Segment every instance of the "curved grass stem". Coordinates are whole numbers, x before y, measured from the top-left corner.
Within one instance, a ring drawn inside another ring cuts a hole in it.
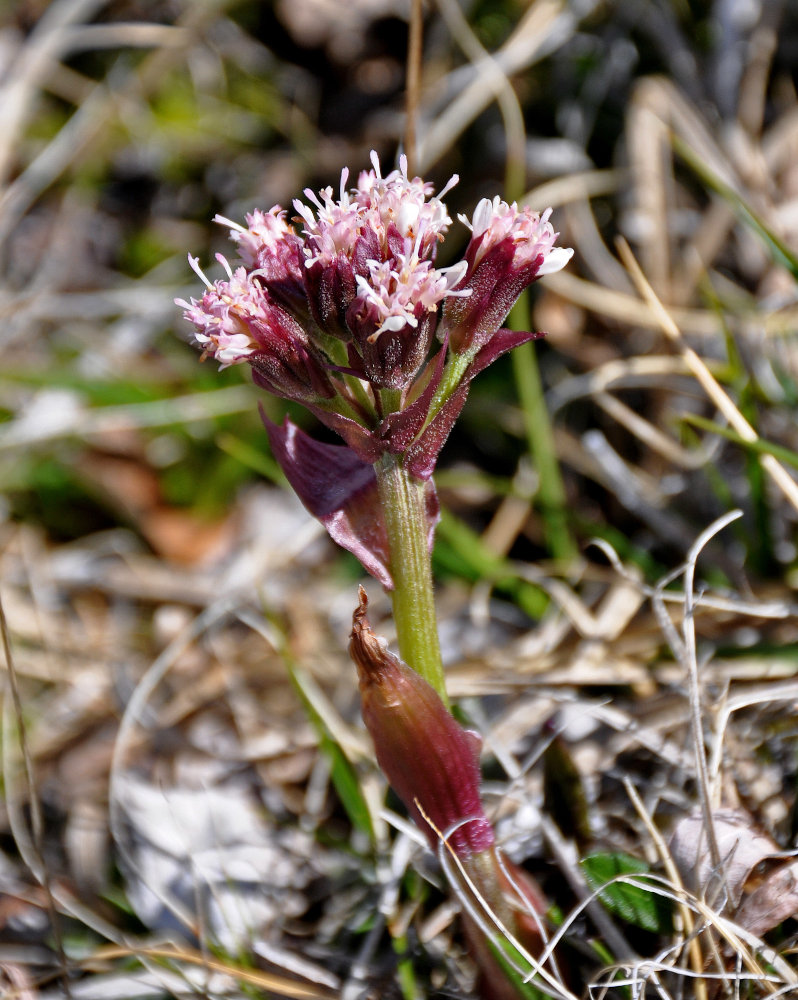
[[[553,431],[546,406],[536,354],[531,343],[525,343],[511,351],[516,387],[523,414],[524,427],[529,448],[539,475],[538,504],[543,520],[545,539],[554,559],[569,561],[575,557],[578,551],[568,524],[566,495],[554,442]],[[523,295],[512,311],[509,324],[513,329],[529,329],[531,321],[527,296]]]

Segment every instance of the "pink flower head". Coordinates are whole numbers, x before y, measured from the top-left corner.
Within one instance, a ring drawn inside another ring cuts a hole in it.
[[[411,257],[417,262],[431,260],[451,220],[440,197],[432,197],[432,187],[420,178],[408,178],[406,157],[400,158],[400,167],[383,178],[377,154],[372,152],[372,170],[361,172],[357,187],[347,191],[348,169],[342,171],[338,199],[330,186],[316,194],[308,188],[304,193],[310,204],[295,200],[294,206],[303,224],[305,279],[310,311],[321,330],[349,343],[354,335],[347,319],[362,315],[364,297],[373,306],[381,299],[382,320],[389,320],[388,330],[397,331],[397,317],[405,317],[401,324],[406,328],[408,312],[406,297],[395,281],[396,301],[388,301],[386,278],[391,272],[402,273]],[[395,385],[397,377],[395,364],[391,373],[385,373],[379,384]],[[445,193],[458,180],[454,176],[441,194]],[[417,356],[421,350],[401,352],[406,356]],[[418,366],[414,365],[403,381],[415,374]],[[355,336],[356,349],[364,338]],[[418,291],[423,286],[417,281],[414,286]],[[356,299],[361,299],[353,311],[352,306]],[[381,320],[370,333],[382,326]]]
[[[451,289],[461,280],[467,268],[466,261],[449,268],[435,269],[429,260],[421,260],[415,251],[409,255],[400,254],[388,261],[367,260],[368,278],[356,275],[358,293],[347,311],[347,325],[352,329],[365,376],[376,385],[403,389],[415,376],[427,357],[437,322],[438,306],[446,296],[462,294]]]
[[[275,395],[300,402],[344,441],[346,454],[315,450],[301,438],[270,431],[276,455],[299,494],[336,540],[356,553],[368,570],[389,587],[382,550],[384,531],[371,528],[364,512],[372,495],[372,485],[341,489],[344,478],[388,455],[396,456],[413,478],[428,483],[445,441],[466,400],[471,380],[504,352],[539,335],[501,329],[502,322],[521,291],[536,278],[563,268],[573,252],[559,247],[548,217],[496,199],[480,201],[469,225],[472,235],[464,259],[449,267],[435,267],[436,250],[452,222],[442,198],[459,179],[454,175],[437,196],[428,182],[409,175],[406,158],[384,176],[376,153],[371,153],[371,169],[361,172],[353,188],[344,168],[337,193],[330,186],[294,202],[293,221],[280,206],[247,214],[245,227],[219,216],[237,247],[241,264],[234,269],[219,256],[227,277],[210,283],[192,257],[188,260],[207,288],[200,299],[177,300],[194,329],[196,343],[222,367],[247,362],[257,383]],[[318,496],[309,488],[322,460],[336,469]],[[443,346],[433,354],[436,336]]]
[[[302,242],[285,218],[286,212],[277,205],[267,212],[256,210],[246,215],[246,228],[218,214],[213,220],[229,227],[231,240],[237,245],[239,255],[247,271],[256,271],[274,299],[282,304],[303,320],[309,316],[304,280]]]
[[[285,221],[286,211],[277,205],[266,212],[256,210],[246,215],[247,228],[243,227],[221,215],[215,216],[214,221],[229,226],[231,240],[236,243],[241,260],[247,269],[255,269],[261,267],[264,253],[277,254],[287,237],[295,236],[294,229]]]
[[[497,197],[492,200],[484,199],[478,203],[471,223],[464,215],[459,217],[473,232],[466,252],[467,272],[457,291],[471,290],[471,297],[447,302],[438,336],[448,336],[450,346],[456,353],[475,352],[486,343],[500,327],[521,292],[537,278],[556,272],[565,266],[572,256],[573,250],[554,246],[557,236],[549,221],[551,209],[540,215],[527,207],[519,211],[515,203],[508,204]]]
[[[430,684],[388,650],[371,629],[366,615],[368,602],[364,590],[360,587],[360,603],[354,613],[350,652],[358,671],[364,721],[374,743],[377,760],[384,774],[434,848],[442,834],[457,855],[464,859],[491,849],[495,841],[494,832],[484,813],[480,798],[479,737],[458,724]]]
[[[535,278],[561,270],[571,258],[574,250],[554,247],[558,234],[554,232],[549,220],[552,210],[548,209],[541,215],[526,207],[520,213],[515,202],[509,205],[497,196],[492,200],[483,199],[478,203],[471,223],[464,215],[458,218],[472,230],[472,239],[465,256],[474,269],[497,246],[509,238],[513,246],[512,266],[518,268],[533,262],[537,264]]]
[[[307,338],[300,324],[270,297],[258,281],[256,273],[250,273],[242,266],[233,271],[224,257],[217,255],[228,275],[228,280],[209,281],[201,270],[196,259],[189,257],[190,265],[206,284],[207,288],[201,300],[177,300],[184,309],[184,316],[195,326],[195,340],[203,349],[203,356],[213,356],[223,368],[246,361],[251,365],[256,382],[276,395],[304,402],[315,402],[335,395],[327,374],[309,347]]]
[[[324,267],[331,265],[341,256],[352,258],[362,229],[362,211],[351,198],[345,187],[349,168],[344,168],[341,175],[339,199],[334,199],[332,186],[321,190],[317,196],[311,189],[305,189],[304,194],[314,205],[316,210],[297,199],[292,203],[304,225],[303,234],[306,238],[304,248],[305,266],[309,268],[316,262]]]
[[[432,198],[433,186],[417,177],[412,179],[408,177],[406,156],[401,155],[399,168],[390,172],[387,177],[382,178],[379,160],[376,153],[371,151],[372,170],[361,172],[354,196],[366,216],[369,225],[379,236],[384,259],[388,254],[409,253],[412,246],[422,259],[434,257],[438,242],[442,240],[451,222],[445,205],[441,199],[460,180],[456,174],[452,176],[438,196]]]
[[[416,328],[420,317],[426,313],[435,312],[439,303],[449,294],[463,294],[450,291],[463,277],[467,269],[466,261],[444,269],[434,269],[429,261],[421,261],[416,253],[406,257],[403,253],[388,261],[368,261],[369,277],[357,276],[358,296],[354,304],[353,314],[360,323],[365,316],[373,329],[366,339],[372,343],[385,331],[396,332],[405,330],[408,326]]]
[[[266,321],[266,314],[262,304],[253,292],[251,280],[244,267],[238,267],[234,273],[225,259],[220,254],[219,259],[228,273],[228,281],[221,280],[211,283],[199,267],[198,259],[189,256],[189,264],[207,286],[201,300],[192,299],[188,302],[181,299],[175,302],[184,308],[184,317],[195,326],[195,341],[203,348],[203,357],[211,356],[220,362],[220,369],[247,360],[259,347],[253,333],[253,323]]]

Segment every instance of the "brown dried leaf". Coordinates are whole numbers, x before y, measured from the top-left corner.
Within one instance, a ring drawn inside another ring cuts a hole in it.
[[[757,828],[751,816],[742,809],[720,809],[713,812],[713,825],[731,905],[731,912],[736,922],[753,934],[762,935],[798,911],[798,861],[784,859],[783,853],[769,834]],[[712,901],[713,890],[719,887],[718,874],[713,864],[701,813],[697,811],[678,823],[671,837],[670,851],[687,887]]]
[[[762,862],[763,870],[772,869],[760,880],[756,869],[746,884],[746,894],[735,916],[737,922],[752,933],[760,936],[790,917],[798,914],[798,861],[790,860],[773,868],[775,861]]]
[[[779,848],[769,835],[756,829],[752,816],[740,809],[720,809],[713,812],[713,827],[732,907],[739,906],[749,878],[761,864],[779,853]],[[702,896],[707,895],[707,890],[719,886],[718,875],[712,858],[701,811],[697,810],[677,824],[670,839],[670,851],[687,888]]]

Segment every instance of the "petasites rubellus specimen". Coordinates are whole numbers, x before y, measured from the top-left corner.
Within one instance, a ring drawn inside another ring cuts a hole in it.
[[[411,481],[429,481],[446,438],[464,404],[473,378],[504,352],[540,334],[505,330],[501,325],[521,291],[538,278],[562,269],[573,251],[558,246],[549,215],[497,199],[479,201],[472,219],[459,217],[472,233],[463,259],[444,267],[436,266],[437,251],[452,222],[442,198],[458,180],[455,175],[437,196],[428,182],[408,174],[406,157],[384,177],[376,153],[372,153],[372,169],[361,172],[352,188],[345,168],[337,195],[330,186],[294,202],[293,218],[280,206],[247,214],[245,226],[219,216],[237,247],[238,261],[216,256],[226,275],[211,282],[192,256],[191,265],[205,286],[202,298],[178,299],[204,357],[214,357],[222,366],[248,364],[257,384],[275,396],[300,404],[343,440],[331,473],[309,488],[320,467],[310,447],[297,447],[291,423],[268,427],[277,459],[302,500],[338,543],[351,550],[388,590],[397,583],[386,562],[384,531],[373,530],[363,500],[369,491],[340,489],[336,468],[356,465],[360,485],[368,478],[361,466],[396,467]],[[436,517],[432,485],[426,492],[427,515],[417,528],[431,541]]]
[[[367,618],[367,596],[361,587],[359,605],[353,614],[353,627],[349,650],[358,672],[364,722],[372,738],[380,768],[435,850],[442,835],[458,857],[467,858],[490,850],[494,844],[494,832],[484,813],[480,799],[480,775],[478,761],[480,738],[457,723],[431,685],[393,654],[373,632]]]

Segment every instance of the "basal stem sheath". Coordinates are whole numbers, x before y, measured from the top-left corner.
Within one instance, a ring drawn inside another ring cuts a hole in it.
[[[390,549],[390,568],[394,584],[392,593],[393,607],[400,657],[432,685],[448,707],[437,627],[428,539],[428,521],[425,508],[425,484],[411,476],[394,456],[386,455],[375,466],[381,503],[384,513]]]

